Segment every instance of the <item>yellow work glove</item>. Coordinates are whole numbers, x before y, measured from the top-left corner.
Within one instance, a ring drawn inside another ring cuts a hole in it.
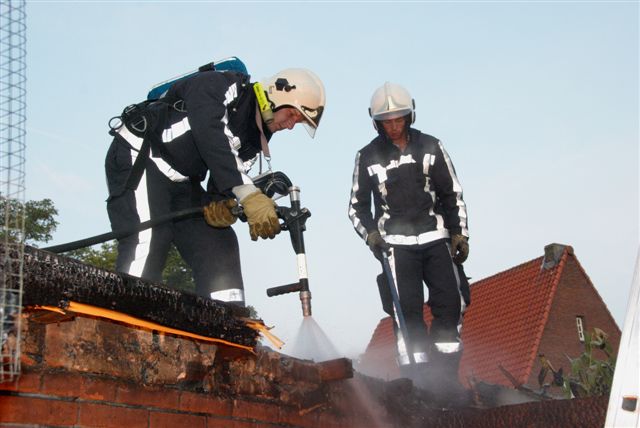
[[[228,199],[220,201],[215,201],[204,207],[204,217],[206,222],[213,227],[222,228],[230,226],[236,222],[237,218],[232,212],[231,210],[238,205],[236,199]]]
[[[280,231],[280,226],[275,209],[275,202],[260,191],[259,190],[250,194],[240,201],[244,209],[244,214],[246,215],[250,230],[251,239],[255,241],[260,237],[264,239],[268,238],[273,239]]]
[[[468,238],[460,234],[455,234],[451,236],[451,254],[453,261],[457,264],[461,264],[467,259],[469,251]]]

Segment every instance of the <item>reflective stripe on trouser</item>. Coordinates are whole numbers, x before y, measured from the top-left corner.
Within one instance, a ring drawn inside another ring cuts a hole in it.
[[[460,350],[459,329],[461,327],[462,311],[467,305],[461,294],[459,272],[457,265],[453,264],[448,248],[444,240],[422,249],[394,247],[390,260],[408,332],[405,346],[406,352],[402,352],[403,347],[398,346],[398,364],[409,363],[409,352],[412,352],[416,361],[425,361],[429,349],[437,343],[445,351],[455,352]],[[429,303],[433,317],[431,329],[429,333],[423,319],[424,287],[425,282],[429,290]],[[380,287],[383,306],[389,308],[389,303],[385,304],[385,298]]]
[[[408,332],[407,324],[405,319],[399,319],[403,316],[404,310],[399,311],[395,310],[395,305],[401,303],[397,302],[394,302],[393,295],[399,296],[397,285],[397,280],[395,272],[393,253],[394,249],[390,249],[388,258],[387,259],[390,272],[388,272],[392,278],[392,284],[387,284],[387,290],[392,301],[392,308],[394,309],[391,314],[394,320],[395,331],[397,352],[398,356],[397,360],[399,365],[411,364],[412,356],[415,363],[416,357],[420,359],[426,359],[426,352],[414,352],[409,349],[409,343]],[[382,259],[383,271],[385,270],[385,261]],[[393,293],[390,287],[394,288]]]
[[[377,283],[380,295],[383,311],[394,318],[394,333],[396,337],[397,361],[398,365],[406,365],[411,363],[404,337],[400,334],[398,334],[397,325],[398,322],[395,318],[394,306],[389,284],[387,282],[386,275],[383,273],[377,276]],[[426,352],[417,352],[412,355],[415,363],[423,363],[428,362],[428,356]]]
[[[437,351],[444,354],[449,354],[457,352],[462,351],[462,343],[458,341],[459,342],[438,342],[434,343],[434,346]]]
[[[219,300],[226,302],[244,302],[244,290],[236,288],[234,289],[229,289],[211,292],[210,295],[211,299]]]
[[[443,349],[457,348],[453,343],[459,343],[463,317],[467,304],[461,288],[464,284],[460,273],[464,274],[461,267],[455,264],[451,258],[449,242],[448,240],[434,247],[431,252],[432,261],[439,265],[439,269],[433,269],[425,275],[425,281],[429,288],[429,304],[433,317],[430,333],[430,337],[433,344],[439,343]],[[466,286],[466,277],[464,282]]]
[[[424,298],[422,280],[417,284],[408,280],[404,271],[407,259],[405,250],[394,248],[390,251],[389,262],[399,299],[399,303],[403,313],[407,337],[403,338],[399,328],[397,319],[394,319],[397,344],[397,361],[400,366],[410,364],[412,356],[414,362],[428,362],[428,341],[427,328],[423,319],[423,306]]]
[[[153,234],[153,229],[147,229],[137,233],[137,243],[134,250],[134,255],[126,272],[135,276],[142,277],[145,265],[148,257]],[[143,173],[138,188],[134,191],[135,201],[140,222],[146,221],[150,219],[150,213],[148,201],[146,173]]]
[[[438,351],[445,353],[450,353],[462,351],[463,345],[462,347],[461,337],[463,321],[467,307],[470,303],[470,293],[468,281],[464,272],[462,265],[458,265],[451,258],[451,264],[458,286],[458,290],[460,301],[460,312],[456,326],[457,334],[456,341],[452,342],[435,342]],[[451,253],[451,248],[450,241],[446,240],[446,245],[450,255]]]

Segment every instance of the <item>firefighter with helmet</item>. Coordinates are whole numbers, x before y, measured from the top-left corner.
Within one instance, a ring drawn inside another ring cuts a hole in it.
[[[468,283],[462,267],[468,253],[467,211],[460,184],[451,160],[440,140],[411,127],[415,120],[415,103],[409,92],[400,85],[387,82],[372,95],[369,112],[378,135],[356,155],[349,209],[349,216],[356,231],[383,265],[383,273],[376,278],[384,311],[393,317],[397,343],[397,360],[402,375],[412,379],[417,386],[427,389],[448,405],[464,392],[458,380],[458,368],[462,350],[460,332],[464,310],[470,304]],[[398,298],[395,304],[399,305],[405,328],[403,332],[394,315],[394,295],[386,276],[383,255],[386,259]],[[429,329],[423,317],[424,295],[423,282],[428,288],[428,303],[434,318]]]
[[[237,237],[230,226],[237,220],[232,210],[238,203],[243,207],[252,240],[272,238],[281,231],[273,200],[255,186],[247,173],[262,151],[268,159],[268,143],[276,132],[292,128],[299,123],[303,124],[312,138],[321,120],[325,103],[325,91],[321,80],[310,70],[290,67],[261,82],[252,83],[248,74],[237,71],[202,71],[173,83],[162,98],[146,104],[135,114],[125,108],[121,124],[110,131],[114,138],[106,157],[105,165],[109,194],[107,207],[112,230],[124,230],[145,221],[182,210],[200,206],[204,207],[204,216],[167,222],[119,240],[116,270],[152,281],[160,281],[168,252],[172,243],[192,270],[197,294],[205,297],[244,305],[244,293]],[[207,175],[206,192],[201,186]]]

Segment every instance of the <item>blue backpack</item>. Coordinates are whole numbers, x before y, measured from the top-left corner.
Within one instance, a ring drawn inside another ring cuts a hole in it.
[[[152,87],[147,96],[147,100],[156,100],[162,98],[166,93],[170,86],[176,82],[194,75],[199,72],[212,70],[219,71],[234,71],[249,75],[247,69],[244,63],[238,58],[234,56],[223,59],[219,61],[215,61],[204,65],[197,69],[160,83]]]

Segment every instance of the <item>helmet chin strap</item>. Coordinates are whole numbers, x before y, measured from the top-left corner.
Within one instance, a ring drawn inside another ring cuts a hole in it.
[[[269,100],[267,99],[266,92],[263,87],[259,82],[255,82],[253,86],[254,91],[262,119],[266,124],[270,124],[274,119],[273,112]]]
[[[262,157],[263,155],[267,163],[267,172],[271,170],[271,157],[266,137],[263,128],[263,122],[268,125],[273,122],[274,118],[270,103],[267,98],[266,93],[262,85],[258,82],[253,84],[253,89],[256,96],[257,105],[256,112],[256,122],[260,132],[260,135],[262,154],[260,158],[259,173],[262,174]]]
[[[271,157],[266,136],[265,136],[263,128],[263,117],[260,111],[258,106],[256,109],[256,123],[259,130],[260,136],[261,148],[259,168],[259,174],[262,174],[262,158],[264,155],[264,158],[267,163],[267,172],[271,171]]]

